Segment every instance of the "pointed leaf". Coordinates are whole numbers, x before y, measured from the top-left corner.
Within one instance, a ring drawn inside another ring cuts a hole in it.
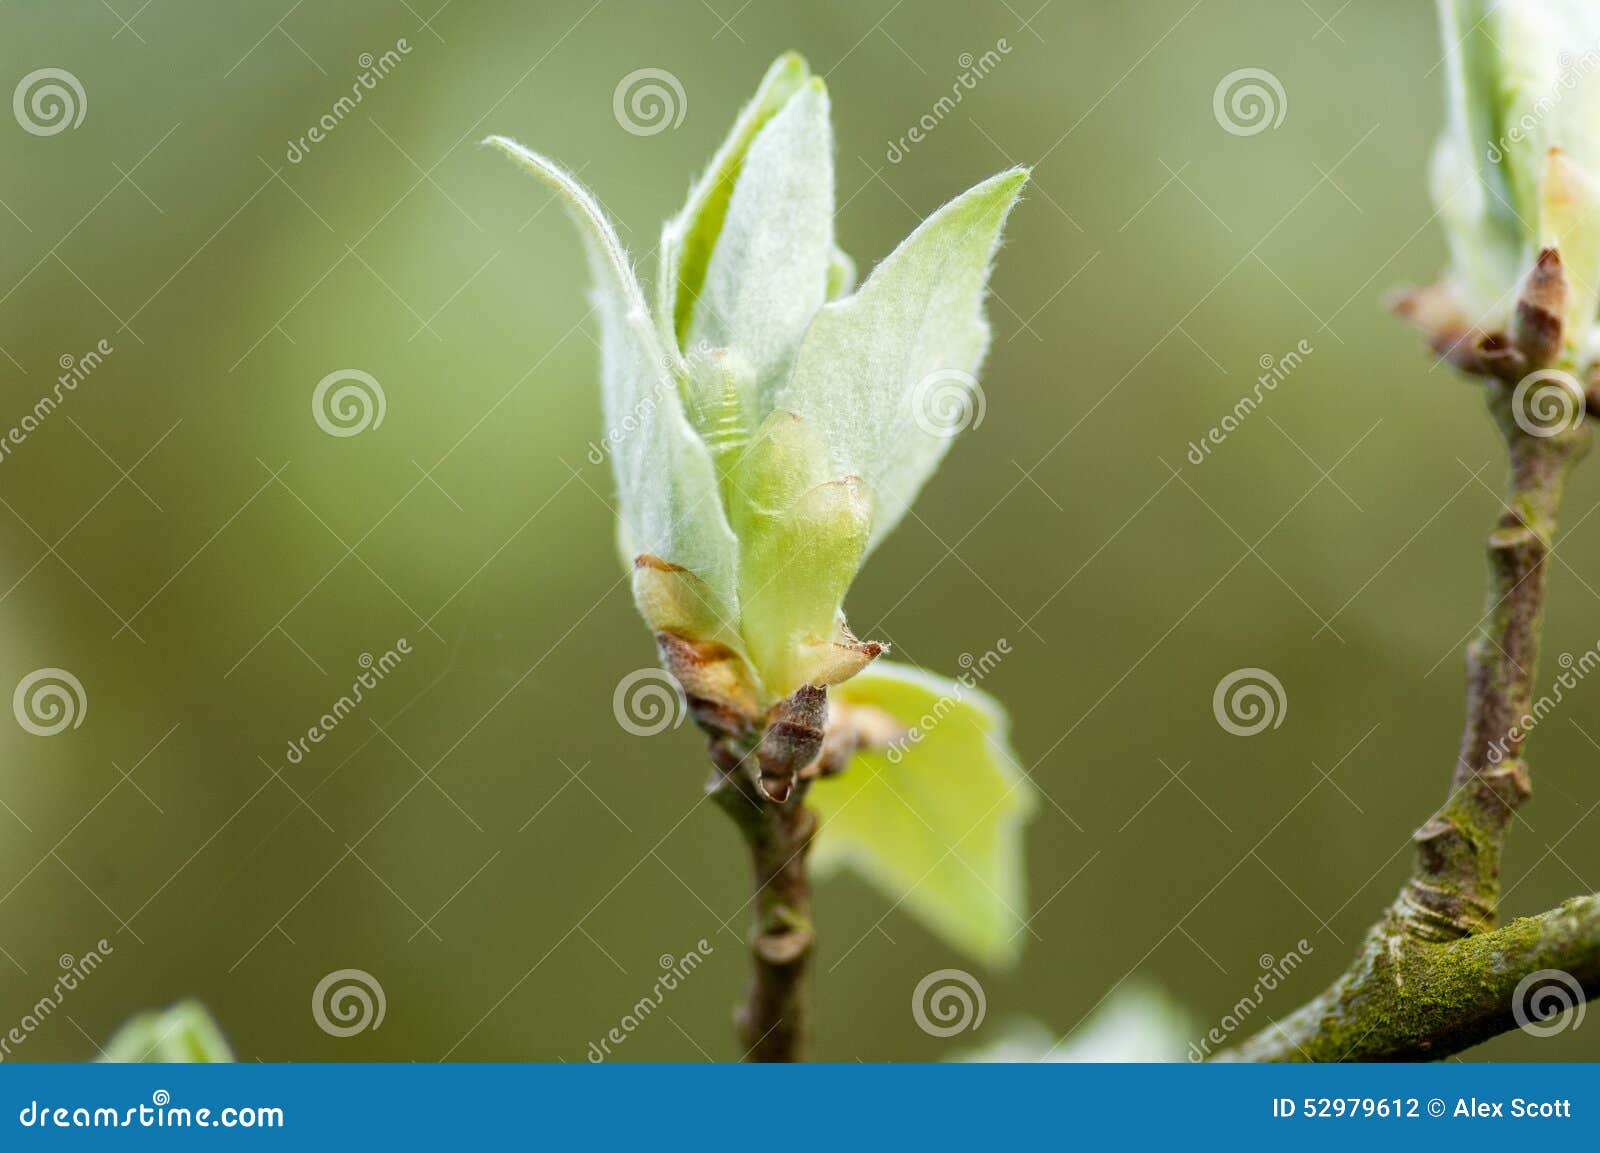
[[[766,392],[785,373],[810,320],[826,299],[833,244],[833,170],[828,98],[820,80],[811,80],[757,133],[742,166],[693,311],[685,348],[728,348],[759,389]]]
[[[163,1011],[142,1013],[129,1020],[107,1042],[97,1060],[112,1063],[226,1063],[234,1061],[233,1053],[212,1016],[198,1001],[182,1001]]]
[[[594,285],[594,303],[601,320],[603,408],[622,517],[625,559],[646,553],[689,570],[709,587],[723,620],[736,620],[736,543],[722,510],[716,474],[710,455],[685,416],[673,367],[674,361],[662,347],[625,252],[608,218],[590,193],[554,162],[508,139],[494,136],[487,141],[527,168],[560,196],[583,237]]]
[[[946,680],[910,667],[879,661],[830,691],[835,699],[849,705],[875,708],[891,716],[909,734],[888,749],[857,753],[842,774],[817,780],[808,798],[823,818],[814,851],[819,869],[848,863],[883,892],[953,946],[987,963],[1010,962],[1022,946],[1026,903],[1021,828],[1035,806],[1034,791],[1007,744],[1007,719],[995,700],[967,683]]]
[[[982,314],[982,299],[1000,231],[1028,176],[1024,169],[1013,169],[987,180],[946,204],[920,225],[873,273],[854,296],[823,306],[804,338],[789,379],[777,390],[772,407],[792,411],[815,423],[828,444],[835,475],[861,475],[875,495],[878,509],[868,549],[893,528],[948,449],[951,431],[929,410],[929,385],[963,388],[977,370],[987,346],[989,331]]]
[[[660,251],[660,273],[658,287],[658,316],[663,332],[684,347],[693,305],[701,290],[741,167],[756,135],[805,83],[811,73],[804,59],[796,53],[786,53],[770,66],[750,103],[742,110],[731,132],[689,194],[685,207],[664,226]]]

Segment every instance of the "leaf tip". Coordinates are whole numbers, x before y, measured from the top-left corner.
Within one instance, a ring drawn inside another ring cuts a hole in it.
[[[810,76],[809,63],[802,54],[794,50],[788,50],[778,56],[767,72],[770,77],[785,76],[800,80]]]

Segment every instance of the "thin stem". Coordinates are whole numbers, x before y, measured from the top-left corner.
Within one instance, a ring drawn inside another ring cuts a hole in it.
[[[735,1014],[738,1033],[745,1050],[744,1060],[758,1062],[790,1062],[803,1060],[809,1029],[810,970],[814,947],[807,855],[817,822],[814,812],[804,807],[805,782],[782,804],[769,800],[737,765],[714,779],[711,795],[734,820],[749,849],[753,866],[755,915],[750,940],[753,969],[745,1001]]]
[[[1468,648],[1466,722],[1447,801],[1413,838],[1418,847],[1417,870],[1401,899],[1416,934],[1426,939],[1448,941],[1492,928],[1497,917],[1500,857],[1506,831],[1515,810],[1532,792],[1523,755],[1522,719],[1530,714],[1541,631],[1549,551],[1555,538],[1557,514],[1569,471],[1587,448],[1590,433],[1584,426],[1546,438],[1532,435],[1516,424],[1505,389],[1495,389],[1491,406],[1508,444],[1511,473],[1508,498],[1488,540],[1489,582],[1483,632]]]
[[[1467,652],[1467,718],[1447,801],[1412,837],[1418,853],[1412,877],[1380,921],[1369,932],[1358,957],[1334,984],[1296,1012],[1219,1058],[1227,1060],[1406,1060],[1442,1058],[1538,1016],[1526,983],[1543,970],[1559,970],[1571,989],[1600,992],[1600,894],[1571,900],[1560,908],[1497,929],[1501,852],[1515,809],[1532,793],[1522,748],[1530,716],[1542,715],[1533,698],[1549,555],[1565,480],[1590,443],[1585,423],[1542,436],[1529,431],[1514,418],[1511,388],[1495,381],[1489,385],[1491,410],[1508,445],[1511,473],[1508,499],[1488,542],[1490,581],[1483,631]]]

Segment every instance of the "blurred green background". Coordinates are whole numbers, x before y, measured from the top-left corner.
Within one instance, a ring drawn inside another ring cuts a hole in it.
[[[566,161],[602,196],[640,262],[771,58],[795,47],[827,78],[835,106],[841,242],[866,269],[940,201],[1015,160],[1039,166],[997,265],[984,415],[850,594],[851,625],[937,672],[1006,638],[1015,650],[985,684],[1013,710],[1018,751],[1046,794],[1026,843],[1035,932],[1014,972],[980,971],[992,1028],[1021,1015],[1070,1032],[1114,985],[1166,988],[1203,1033],[1302,937],[1315,951],[1253,1019],[1285,1014],[1337,973],[1409,869],[1408,836],[1445,792],[1462,712],[1461,651],[1482,606],[1481,540],[1497,511],[1501,455],[1474,388],[1437,367],[1381,303],[1389,286],[1431,278],[1444,257],[1423,184],[1444,85],[1432,6],[1424,2],[778,3],[363,1],[342,4],[8,1],[0,11],[5,91],[38,67],[70,70],[88,100],[82,125],[44,137],[0,124],[0,425],[15,425],[73,358],[106,340],[114,352],[0,463],[0,687],[45,666],[73,671],[88,698],[80,727],[46,739],[0,724],[0,1031],[103,936],[116,950],[8,1059],[84,1059],[132,1012],[192,994],[209,1004],[243,1059],[579,1059],[655,982],[659,958],[711,942],[713,955],[617,1053],[627,1059],[734,1058],[728,1011],[744,983],[744,851],[723,815],[701,803],[702,744],[691,728],[636,738],[612,719],[614,686],[655,659],[613,555],[609,473],[585,459],[601,428],[580,246],[544,191],[476,142],[502,131]],[[971,1042],[925,1036],[908,1011],[912,986],[934,967],[973,967],[864,885],[846,876],[820,885],[817,1057],[936,1060]],[[1535,912],[1599,883],[1600,685],[1583,684],[1530,742],[1536,789],[1506,853],[1508,912]],[[1545,665],[1600,640],[1600,465],[1575,482],[1551,587]],[[1211,712],[1218,679],[1247,665],[1271,670],[1287,692],[1282,725],[1246,740],[1223,731]],[[382,1028],[341,1040],[318,1028],[308,1002],[325,973],[367,969],[387,993]],[[349,367],[375,376],[388,401],[382,425],[345,439],[324,434],[309,411],[316,382]],[[682,124],[648,137],[624,131],[611,106],[620,79],[646,66],[673,72],[686,95]],[[1212,110],[1218,81],[1239,68],[1266,68],[1283,84],[1283,122],[1249,137],[1224,132]],[[413,650],[330,737],[292,765],[286,747],[401,636]],[[1185,453],[1300,340],[1314,351],[1202,465]],[[413,50],[298,164],[285,153],[401,37]],[[887,149],[1002,38],[1011,50],[921,142],[890,164]],[[1600,1024],[1544,1040],[1511,1034],[1471,1057],[1600,1058]]]

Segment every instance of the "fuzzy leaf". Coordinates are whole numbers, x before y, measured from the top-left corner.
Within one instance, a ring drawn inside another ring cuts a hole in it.
[[[694,302],[700,293],[740,170],[756,135],[807,81],[811,73],[804,59],[794,52],[779,56],[763,78],[754,97],[741,112],[730,133],[690,193],[684,208],[664,226],[660,250],[661,273],[658,279],[658,315],[662,330],[685,347]]]
[[[1600,310],[1600,184],[1558,149],[1551,149],[1546,160],[1539,214],[1539,246],[1557,248],[1570,288],[1564,330],[1570,343],[1585,339]]]
[[[820,80],[812,79],[757,134],[743,163],[695,305],[685,348],[728,348],[734,355],[734,364],[763,392],[784,375],[807,326],[826,298],[833,245],[833,170],[828,98]]]
[[[1022,1019],[1001,1027],[1000,1035],[986,1044],[951,1059],[971,1063],[1158,1063],[1182,1061],[1187,1057],[1195,1024],[1179,1004],[1159,989],[1130,983],[1118,989],[1066,1038],[1058,1038],[1038,1020]]]
[[[822,819],[814,853],[819,869],[848,864],[948,943],[983,962],[1004,964],[1015,959],[1022,945],[1026,901],[1021,828],[1036,804],[1033,786],[1020,769],[1007,741],[1007,718],[998,704],[979,689],[881,660],[830,691],[837,702],[880,709],[905,729],[920,733],[920,740],[901,740],[904,755],[896,763],[887,750],[858,753],[841,775],[819,779],[809,794]]]
[[[127,1021],[106,1044],[98,1061],[114,1063],[226,1063],[234,1061],[234,1055],[210,1013],[197,1001],[182,1001],[163,1011],[142,1013]]]
[[[858,475],[866,481],[878,502],[868,550],[897,524],[949,447],[950,435],[916,407],[927,400],[917,387],[938,372],[947,382],[978,371],[990,334],[982,313],[982,298],[1003,223],[1028,177],[1025,169],[1011,169],[978,185],[938,209],[874,270],[858,293],[823,307],[804,338],[789,378],[777,391],[771,407],[797,413],[817,426],[829,446],[833,475]]]
[[[1590,0],[1492,0],[1485,28],[1499,64],[1494,93],[1513,194],[1512,204],[1530,229],[1538,214],[1539,190],[1548,148],[1560,147],[1578,167],[1594,172],[1600,161],[1600,81],[1594,74],[1596,44],[1600,42],[1600,9]]]
[[[593,297],[602,330],[602,398],[623,524],[621,535],[626,561],[646,553],[697,575],[715,598],[717,614],[731,623],[736,613],[736,542],[721,508],[716,471],[709,453],[685,417],[672,357],[661,345],[626,254],[610,222],[590,193],[554,162],[508,139],[496,136],[487,141],[527,168],[562,197],[583,238],[594,283]]]

